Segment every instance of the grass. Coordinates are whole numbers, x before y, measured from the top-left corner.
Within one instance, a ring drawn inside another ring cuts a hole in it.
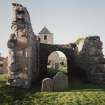
[[[69,89],[64,92],[50,92],[52,93],[44,92],[40,92],[40,89],[37,89],[34,85],[32,88],[28,89],[26,89],[14,88],[6,85],[6,81],[7,79],[5,75],[0,75],[0,105],[105,105],[105,87],[103,86],[94,85],[90,84],[80,84],[82,85],[77,84],[71,87],[71,89]]]

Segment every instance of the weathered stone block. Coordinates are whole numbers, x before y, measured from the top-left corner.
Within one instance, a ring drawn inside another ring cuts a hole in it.
[[[53,80],[49,78],[46,78],[42,80],[42,86],[41,91],[44,92],[52,92],[53,90]]]
[[[68,76],[66,75],[62,72],[58,72],[53,78],[54,82],[54,91],[64,91],[64,90],[68,89]]]

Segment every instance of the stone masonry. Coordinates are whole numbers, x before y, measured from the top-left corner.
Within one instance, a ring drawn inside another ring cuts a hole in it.
[[[12,28],[12,35],[11,33],[10,37],[8,41],[9,55],[9,63],[8,61],[9,69],[9,73],[10,77],[8,82],[13,86],[21,87],[26,88],[30,87],[31,83],[32,75],[32,66],[33,60],[32,62],[33,58],[32,60],[33,54],[33,44],[35,43],[34,41],[36,40],[34,34],[33,30],[31,25],[30,18],[29,14],[26,8],[19,4],[14,3],[12,4],[13,8],[13,14],[14,12],[12,23],[11,30]],[[34,48],[35,50],[35,47]]]
[[[86,38],[82,40],[83,45],[81,51],[78,51],[78,54],[76,60],[77,58],[77,63],[78,67],[84,71],[85,71],[88,82],[89,81],[93,83],[105,83],[105,61],[104,56],[102,50],[102,43],[99,36],[89,36],[91,37],[86,37]]]
[[[89,36],[82,40],[82,45],[81,50],[78,50],[80,41],[77,43],[64,44],[60,45],[48,44],[44,44],[39,42],[36,37],[37,37],[34,33],[32,27],[29,14],[26,8],[20,4],[14,3],[12,4],[13,8],[13,13],[12,24],[11,26],[12,32],[8,41],[7,45],[9,50],[8,63],[9,76],[8,80],[8,84],[10,84],[12,86],[25,88],[29,88],[30,87],[32,82],[37,82],[39,83],[43,78],[47,78],[48,77],[47,72],[47,66],[48,56],[54,51],[62,51],[65,55],[67,58],[68,72],[68,76],[69,84],[74,75],[75,77],[76,75],[76,73],[81,73],[80,74],[84,72],[86,76],[82,79],[88,78],[86,79],[92,83],[99,83],[104,84],[105,82],[105,61],[104,56],[102,50],[102,43],[99,36]]]

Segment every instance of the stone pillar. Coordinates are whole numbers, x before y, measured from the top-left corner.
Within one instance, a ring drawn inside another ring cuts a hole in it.
[[[13,11],[15,15],[12,22],[12,27],[11,25],[12,33],[14,33],[10,35],[10,39],[8,40],[9,56],[9,63],[8,61],[9,65],[8,67],[9,71],[9,78],[8,83],[12,86],[25,88],[29,88],[31,86],[32,76],[32,68],[33,70],[32,65],[33,60],[32,62],[33,55],[33,47],[34,41],[36,41],[32,28],[30,20],[30,17],[28,12],[26,8],[19,4],[14,3],[12,4],[13,6]]]

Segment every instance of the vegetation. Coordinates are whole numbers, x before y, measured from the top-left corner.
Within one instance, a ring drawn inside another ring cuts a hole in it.
[[[85,40],[85,38],[78,38],[75,43],[78,45],[80,42]]]
[[[64,92],[50,92],[52,93],[44,92],[40,92],[40,89],[39,89],[34,86],[32,88],[28,89],[26,89],[14,88],[6,85],[6,81],[7,79],[5,75],[1,75],[0,78],[0,105],[105,105],[105,88],[104,86],[100,86],[88,84],[84,84],[72,86],[69,90],[67,90]]]
[[[60,72],[60,71],[66,74],[67,74],[67,64],[63,64],[65,65],[60,65],[60,68],[58,70],[52,69],[52,67],[51,66],[47,66],[48,75],[52,77],[58,72]]]

